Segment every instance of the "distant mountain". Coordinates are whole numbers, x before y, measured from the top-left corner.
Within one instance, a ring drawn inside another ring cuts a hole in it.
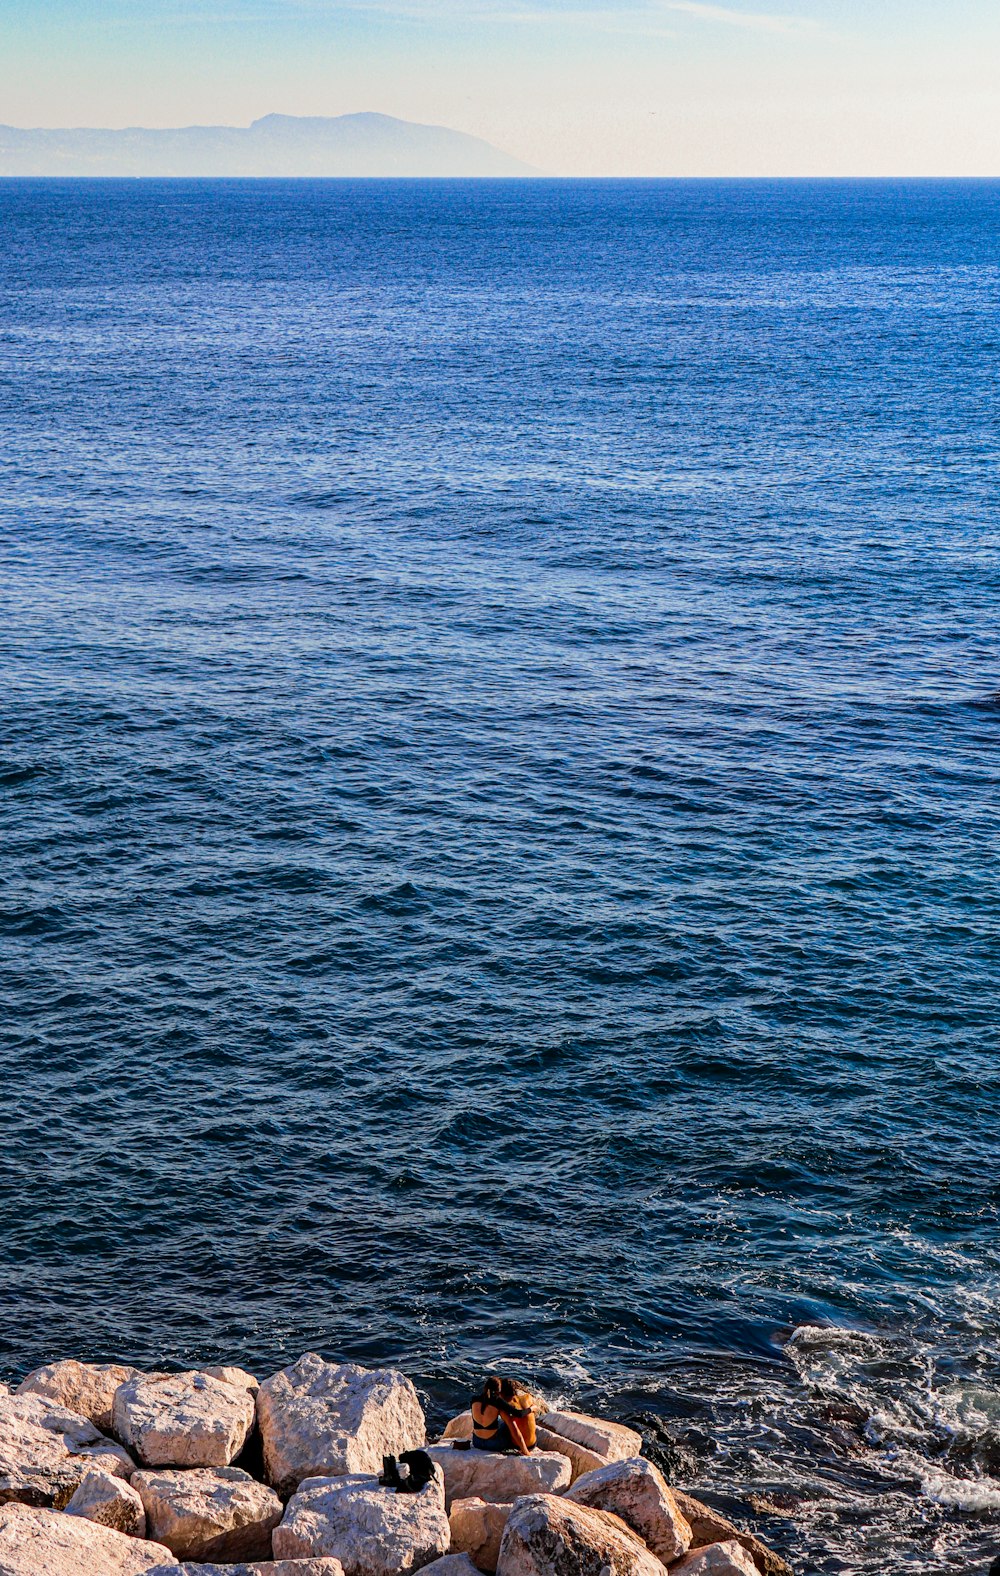
[[[20,129],[0,125],[0,176],[523,176],[538,173],[482,140],[447,128],[417,124],[374,113],[362,113],[329,118],[269,115],[244,128],[218,126],[171,129]]]

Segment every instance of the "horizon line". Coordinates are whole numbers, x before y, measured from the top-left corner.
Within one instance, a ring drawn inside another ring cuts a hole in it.
[[[995,174],[886,172],[861,174],[777,173],[733,174],[727,173],[705,174],[664,173],[574,174],[530,171],[522,174],[492,175],[428,175],[406,174],[358,175],[318,175],[220,174],[216,175],[120,174],[0,174],[0,183],[25,182],[159,182],[184,182],[201,184],[223,182],[284,184],[413,182],[536,184],[550,182],[645,182],[668,181],[701,182],[824,182],[830,184],[852,182],[962,182],[991,183],[1000,182],[1000,170]]]

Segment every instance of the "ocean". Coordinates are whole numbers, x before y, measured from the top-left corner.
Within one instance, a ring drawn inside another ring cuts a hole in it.
[[[307,1349],[406,1369],[440,1421],[487,1371],[510,1369],[554,1396],[637,1422],[673,1479],[756,1526],[802,1573],[971,1573],[1000,1552],[1000,1167],[998,787],[1000,776],[1000,390],[1000,182],[0,182],[0,563],[3,707],[0,758],[0,1376],[64,1355],[174,1365],[223,1360],[270,1372]]]

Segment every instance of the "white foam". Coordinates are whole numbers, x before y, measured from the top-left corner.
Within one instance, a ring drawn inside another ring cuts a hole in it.
[[[549,1359],[549,1364],[553,1372],[562,1380],[572,1386],[593,1386],[596,1382],[582,1360],[583,1350],[577,1349],[563,1352]]]
[[[939,1470],[931,1470],[926,1472],[921,1482],[921,1491],[924,1497],[939,1505],[948,1506],[975,1513],[1000,1511],[1000,1482],[990,1478],[971,1480],[959,1479]]]
[[[850,1349],[867,1348],[878,1344],[879,1338],[872,1333],[855,1329],[829,1326],[802,1325],[795,1328],[786,1345],[786,1350],[791,1347],[801,1348],[818,1347],[825,1350],[845,1347]]]

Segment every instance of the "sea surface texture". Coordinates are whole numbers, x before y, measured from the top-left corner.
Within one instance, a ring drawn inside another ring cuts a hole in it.
[[[975,1573],[1000,1551],[1000,1161],[998,799],[1000,776],[1000,384],[1000,186],[993,183],[0,183],[0,571],[2,666],[0,933],[0,1370],[7,1379],[54,1355],[276,1368],[306,1349],[409,1370],[440,1419],[488,1369],[512,1369],[554,1395],[638,1421],[673,1477],[751,1522],[805,1573]]]

